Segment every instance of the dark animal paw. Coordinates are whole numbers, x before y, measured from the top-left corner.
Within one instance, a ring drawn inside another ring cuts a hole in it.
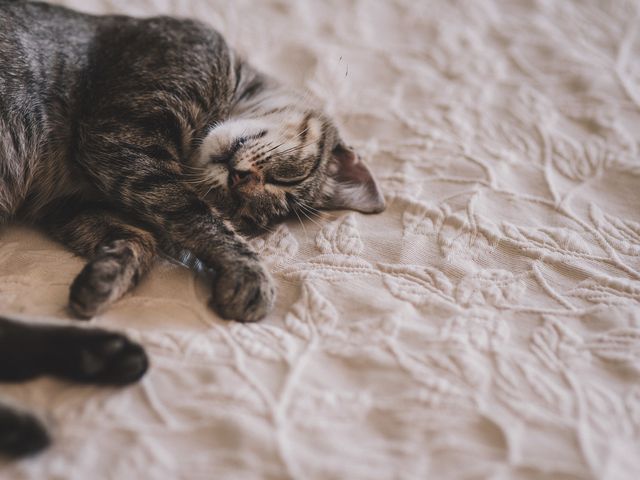
[[[13,458],[26,456],[34,454],[46,448],[50,443],[50,439],[43,425],[34,417],[2,406],[0,409],[0,453]]]
[[[149,362],[146,354],[142,347],[122,335],[101,330],[74,329],[67,332],[67,337],[57,345],[58,350],[52,359],[52,373],[61,377],[80,382],[87,383],[110,385],[122,385],[134,382],[141,378],[148,368]]]
[[[220,272],[215,281],[212,305],[223,318],[244,322],[252,322],[264,318],[272,309],[275,298],[275,288],[270,275],[258,260],[248,259],[235,264]]]

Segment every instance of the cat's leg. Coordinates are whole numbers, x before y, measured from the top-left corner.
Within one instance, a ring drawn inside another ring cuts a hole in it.
[[[104,158],[95,155],[79,156],[96,187],[108,198],[162,234],[178,250],[185,249],[190,251],[207,267],[216,272],[212,302],[217,311],[223,318],[241,321],[256,321],[264,317],[273,307],[275,291],[272,279],[252,248],[216,210],[200,198],[182,179],[180,165],[171,156],[170,152],[159,147],[145,148],[119,143],[119,134],[92,136],[85,146],[86,152],[103,152]],[[120,135],[131,140],[135,126],[125,126],[129,129]]]
[[[0,381],[23,381],[43,375],[50,375],[84,383],[114,385],[122,385],[137,381],[148,369],[148,359],[141,346],[129,340],[123,335],[99,329],[86,329],[77,327],[27,324],[6,319],[0,317]]]
[[[7,457],[16,458],[34,454],[45,448],[50,444],[50,440],[45,428],[39,420],[33,416],[4,405],[0,404],[0,454]]]
[[[25,324],[5,319],[0,317],[0,381],[23,381],[43,375],[50,375],[85,383],[108,385],[123,385],[138,381],[146,371],[149,363],[143,348],[120,334],[97,329]],[[0,454],[12,457],[19,457],[36,453],[49,445],[50,441],[44,426],[35,417],[0,404]]]
[[[138,203],[137,212],[145,222],[151,223],[164,233],[172,244],[190,251],[207,267],[215,271],[214,286],[211,304],[223,318],[248,322],[260,320],[268,314],[273,307],[275,292],[273,281],[269,273],[251,247],[218,212],[175,178],[171,181],[152,183],[147,187],[154,193],[149,196],[149,190],[127,192],[118,198],[127,203],[134,197]],[[166,198],[166,202],[156,203],[155,198]]]
[[[104,206],[84,203],[76,199],[68,199],[50,206],[44,220],[43,225],[53,236],[80,254],[90,259],[71,285],[69,307],[80,318],[90,318],[101,311],[136,285],[139,280],[149,269],[156,255],[157,245],[154,236],[145,230],[130,224],[114,211]]]
[[[183,186],[176,177],[174,184],[157,185],[156,196],[167,198],[167,202],[156,204],[153,197],[142,191],[127,192],[123,199],[136,198],[144,207],[137,209],[144,221],[157,226],[165,235],[176,250],[185,249],[191,252],[208,268],[215,272],[213,293],[210,304],[223,318],[246,322],[257,321],[266,316],[272,308],[275,298],[275,288],[271,276],[251,247],[217,211],[201,199],[187,187]]]

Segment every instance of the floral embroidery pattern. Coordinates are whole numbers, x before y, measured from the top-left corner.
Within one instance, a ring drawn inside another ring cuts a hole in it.
[[[109,478],[425,479],[429,478],[572,479],[640,479],[640,150],[640,4],[631,0],[496,1],[331,0],[316,2],[64,0],[69,6],[142,15],[165,13],[198,18],[213,24],[259,67],[319,95],[344,129],[344,135],[375,170],[389,205],[381,216],[336,211],[299,223],[296,218],[251,241],[272,272],[280,290],[275,311],[265,322],[247,325],[221,321],[206,305],[211,285],[177,265],[161,263],[134,293],[95,320],[95,325],[122,330],[143,343],[151,354],[152,371],[140,384],[124,390],[98,390],[46,380],[24,385],[3,385],[3,397],[43,414],[57,442],[48,454],[25,463],[0,464],[2,478],[94,478],[99,471]],[[64,320],[68,285],[83,262],[36,233],[12,227],[2,232],[0,243],[0,311],[27,320]]]

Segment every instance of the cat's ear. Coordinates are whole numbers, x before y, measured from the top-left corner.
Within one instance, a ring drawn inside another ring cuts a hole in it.
[[[335,189],[327,207],[334,209],[348,209],[366,213],[379,213],[385,209],[385,200],[373,176],[368,168],[358,157],[353,150],[340,143],[333,150],[329,172],[335,182]]]

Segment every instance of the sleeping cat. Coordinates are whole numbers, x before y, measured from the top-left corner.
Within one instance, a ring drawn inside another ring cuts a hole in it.
[[[266,316],[274,304],[275,291],[270,275],[244,237],[294,215],[307,215],[322,209],[351,209],[371,214],[384,210],[384,200],[370,171],[342,139],[334,123],[308,97],[285,88],[244,62],[216,31],[196,21],[162,17],[139,19],[122,16],[92,16],[41,3],[0,1],[0,225],[13,219],[37,225],[89,260],[70,287],[69,310],[79,318],[89,318],[102,311],[136,285],[160,253],[176,257],[188,253],[215,275],[211,304],[223,318],[254,322]],[[17,329],[16,342],[33,337],[29,327],[2,319],[0,328]],[[13,366],[0,354],[0,374],[9,377]],[[47,327],[36,337],[51,336],[50,352],[57,337],[54,327]]]

